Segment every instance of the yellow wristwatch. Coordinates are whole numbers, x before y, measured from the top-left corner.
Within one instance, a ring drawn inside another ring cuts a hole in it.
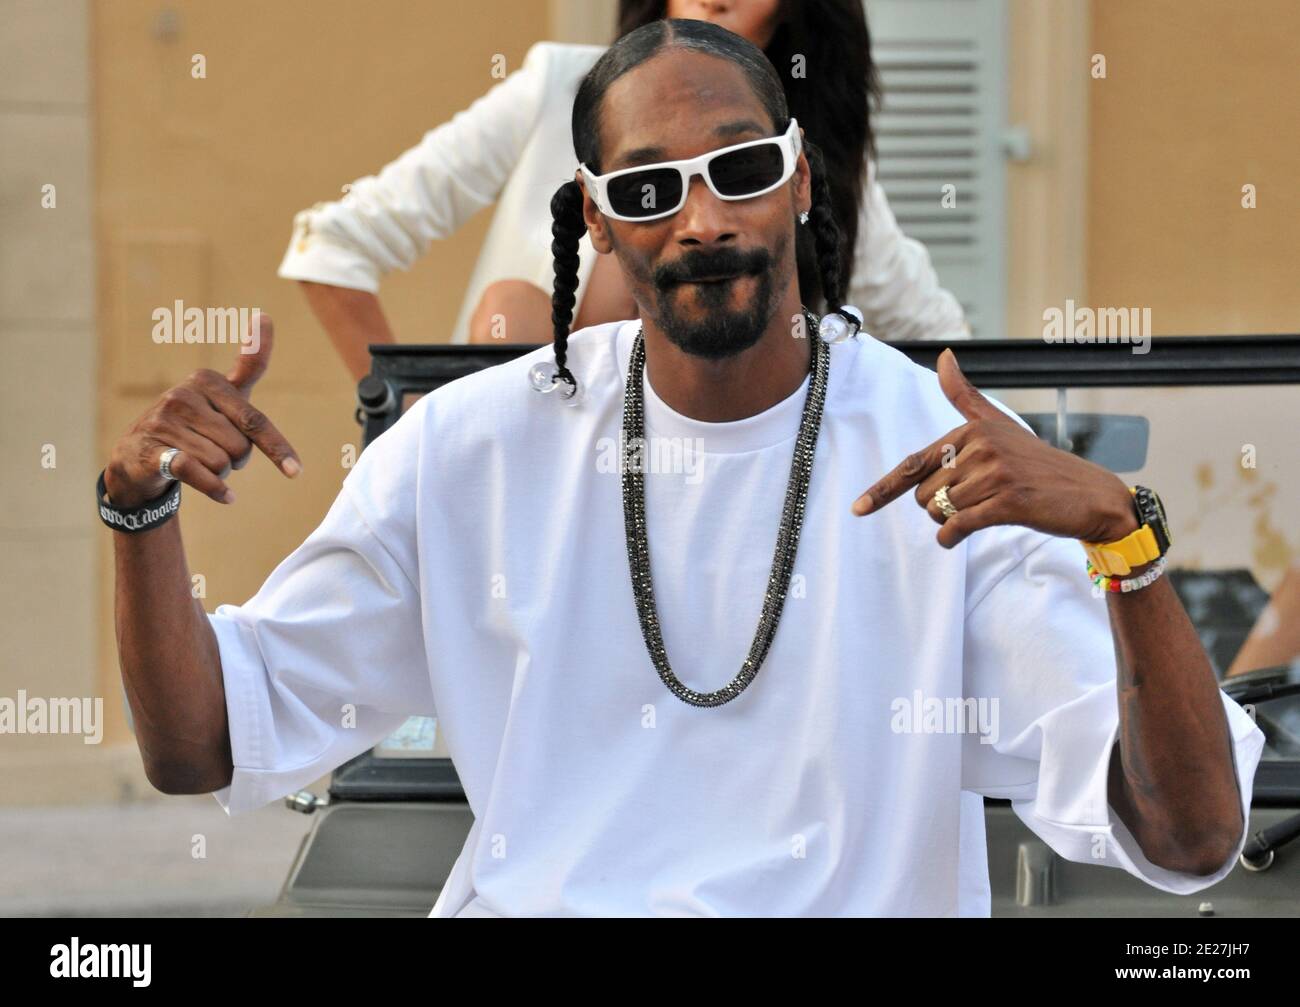
[[[1140,528],[1116,542],[1102,543],[1081,541],[1089,560],[1099,573],[1108,576],[1129,574],[1133,568],[1152,561],[1166,554],[1172,542],[1162,502],[1155,492],[1145,487],[1135,486],[1129,488],[1134,500],[1135,510]]]

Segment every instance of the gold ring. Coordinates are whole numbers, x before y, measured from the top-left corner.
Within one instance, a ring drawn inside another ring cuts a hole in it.
[[[948,495],[948,485],[944,485],[937,490],[932,499],[945,518],[950,518],[957,513],[957,509],[951,502]]]

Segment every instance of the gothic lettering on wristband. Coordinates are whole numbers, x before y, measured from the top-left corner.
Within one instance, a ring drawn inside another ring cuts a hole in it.
[[[173,516],[179,508],[181,482],[175,481],[158,497],[132,509],[122,509],[109,502],[103,472],[100,473],[97,485],[98,507],[101,520],[110,527],[120,531],[131,533],[145,531],[162,524]]]

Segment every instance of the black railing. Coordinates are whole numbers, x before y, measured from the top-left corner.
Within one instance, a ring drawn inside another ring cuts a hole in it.
[[[1135,353],[1130,343],[1049,343],[1025,340],[976,340],[948,343],[927,341],[890,343],[916,363],[934,370],[939,354],[949,345],[959,354],[962,371],[976,386],[994,389],[1031,388],[1069,388],[1300,384],[1300,335],[1257,335],[1249,336],[1175,336],[1151,338],[1147,353]],[[406,394],[425,394],[453,380],[539,349],[534,345],[373,344],[371,373],[358,386],[359,415],[364,427],[363,446],[397,420]]]

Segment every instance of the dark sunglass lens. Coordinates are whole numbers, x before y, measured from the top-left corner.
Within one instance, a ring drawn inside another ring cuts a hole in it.
[[[721,155],[709,162],[710,177],[718,191],[726,196],[742,196],[755,193],[774,185],[781,176],[784,164],[782,153],[778,143],[770,143],[747,148]]]
[[[647,217],[663,212],[675,206],[681,198],[681,175],[674,169],[651,169],[645,171],[629,173],[610,180],[607,187],[607,197],[615,213],[630,217]]]

